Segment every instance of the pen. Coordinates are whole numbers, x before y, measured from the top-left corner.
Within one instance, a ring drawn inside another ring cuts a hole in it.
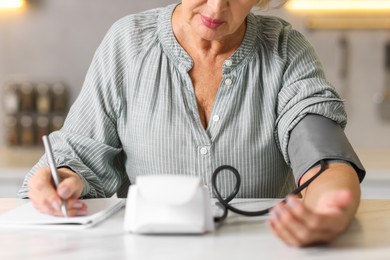
[[[50,142],[47,136],[46,135],[42,137],[42,138],[44,146],[50,169],[55,185],[56,189],[59,186],[60,182],[60,181],[56,166]],[[62,212],[65,217],[68,217],[67,210],[65,202],[65,200],[62,200],[61,208]]]

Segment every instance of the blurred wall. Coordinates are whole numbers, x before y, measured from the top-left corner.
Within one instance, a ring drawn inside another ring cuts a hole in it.
[[[0,12],[0,84],[9,79],[19,78],[54,81],[63,80],[71,87],[71,101],[75,99],[79,92],[94,52],[111,24],[122,16],[155,7],[162,6],[176,2],[171,0],[148,0],[140,1],[118,0],[30,0],[31,5],[21,13],[5,15]],[[347,132],[353,145],[359,148],[367,148],[390,149],[390,122],[381,121],[377,112],[376,96],[382,92],[385,84],[384,61],[384,44],[390,40],[390,32],[385,30],[363,31],[308,31],[304,25],[304,19],[299,16],[287,13],[283,9],[266,11],[265,15],[275,15],[280,16],[292,23],[294,27],[302,32],[314,46],[323,64],[329,80],[334,84],[346,101],[349,115],[349,123],[347,127]],[[346,63],[343,57],[343,53],[340,43],[341,38],[347,40],[349,47],[349,56]],[[341,77],[341,71],[347,69],[348,78]],[[4,134],[4,127],[0,123],[0,136]],[[0,138],[0,145],[4,143],[4,138]]]

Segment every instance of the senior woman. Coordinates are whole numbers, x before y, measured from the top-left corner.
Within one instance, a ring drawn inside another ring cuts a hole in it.
[[[327,159],[327,167],[324,173],[302,192],[302,200],[290,195],[285,203],[280,203],[272,209],[269,224],[276,235],[289,245],[304,246],[331,241],[347,228],[357,209],[360,199],[359,181],[363,179],[365,171],[342,131],[346,123],[346,116],[343,104],[333,87],[326,80],[320,64],[312,48],[305,39],[286,22],[278,18],[255,15],[250,10],[255,6],[264,7],[271,1],[239,0],[184,0],[180,3],[125,17],[112,26],[95,55],[81,92],[71,109],[62,129],[50,135],[62,181],[57,190],[51,185],[51,176],[44,156],[26,177],[18,196],[24,198],[29,197],[37,209],[48,214],[61,215],[61,199],[66,200],[70,216],[87,214],[87,209],[81,198],[126,196],[128,188],[138,175],[155,174],[178,174],[200,176],[209,188],[212,170],[223,164],[234,165],[242,175],[242,186],[237,196],[249,198],[279,198],[287,195],[295,185],[301,185],[318,171],[318,161]],[[231,178],[218,178],[222,194],[228,194],[235,183]]]

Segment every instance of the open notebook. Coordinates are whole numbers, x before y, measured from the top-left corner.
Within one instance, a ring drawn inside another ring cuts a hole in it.
[[[34,208],[31,202],[22,205],[5,213],[0,215],[0,227],[19,228],[41,228],[48,229],[46,228],[55,229],[81,229],[90,227],[104,220],[116,212],[124,206],[126,202],[126,199],[110,198],[105,198],[103,199],[92,199],[84,200],[88,207],[88,215],[79,217],[57,217],[41,213]]]

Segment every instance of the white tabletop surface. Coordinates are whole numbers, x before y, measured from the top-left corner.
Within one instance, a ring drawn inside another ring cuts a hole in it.
[[[330,245],[305,248],[294,248],[286,245],[273,236],[266,222],[267,216],[252,218],[241,217],[231,214],[226,222],[213,233],[202,235],[163,236],[137,235],[124,232],[123,227],[124,209],[107,220],[95,227],[80,231],[0,229],[0,259],[9,260],[17,259],[26,260],[65,259],[69,260],[86,259],[108,259],[112,260],[121,259],[134,259],[138,260],[151,259],[190,260],[225,259],[245,260],[260,259],[343,259],[390,259],[390,200],[363,200],[360,207],[356,218],[346,233]],[[17,206],[22,202],[16,199],[0,199],[0,213],[8,210]],[[257,201],[257,205],[274,203],[271,200],[266,200],[261,202]],[[247,205],[246,209],[254,208],[253,204]]]

